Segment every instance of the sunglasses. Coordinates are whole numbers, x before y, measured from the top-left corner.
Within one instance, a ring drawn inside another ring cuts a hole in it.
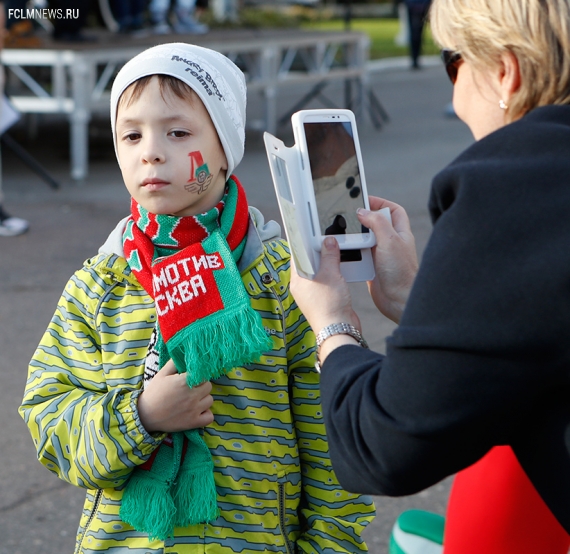
[[[452,84],[456,83],[459,66],[463,63],[462,53],[448,49],[443,49],[441,52],[441,57],[444,63],[446,71]]]

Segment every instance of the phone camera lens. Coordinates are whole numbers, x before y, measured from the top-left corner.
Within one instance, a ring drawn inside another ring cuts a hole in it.
[[[360,194],[361,190],[360,188],[356,186],[350,190],[349,194],[351,198],[357,198]]]
[[[347,178],[346,183],[346,187],[347,189],[351,189],[355,183],[355,178],[352,176],[351,176]]]

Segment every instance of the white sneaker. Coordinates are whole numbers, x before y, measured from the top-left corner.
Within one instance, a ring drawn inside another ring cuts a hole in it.
[[[3,212],[0,207],[0,236],[4,236],[6,237],[19,235],[25,233],[29,227],[29,223],[25,220],[20,218],[14,217],[9,216]]]
[[[181,10],[179,9],[175,11],[177,20],[173,28],[177,34],[206,34],[209,30],[208,26],[197,21],[188,10]]]
[[[154,25],[152,29],[153,33],[157,35],[166,35],[172,33],[172,30],[169,24],[165,22],[161,22]]]
[[[209,26],[193,21],[195,22],[184,21],[186,22],[178,22],[174,25],[174,29],[175,33],[180,34],[206,34],[209,30]]]

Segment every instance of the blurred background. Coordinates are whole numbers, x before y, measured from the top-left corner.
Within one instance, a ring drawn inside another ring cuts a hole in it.
[[[198,0],[186,4],[173,1],[162,16],[151,1],[63,0],[24,2],[13,0],[4,3],[8,17],[2,56],[7,101],[0,114],[3,197],[0,216],[5,232],[0,231],[0,469],[0,554],[59,554],[72,551],[85,493],[57,479],[37,462],[32,441],[17,411],[23,392],[29,361],[49,321],[67,280],[85,259],[93,255],[117,222],[129,212],[128,199],[115,158],[108,116],[109,89],[114,76],[126,60],[151,45],[164,42],[187,41],[213,48],[229,56],[244,70],[248,83],[248,122],[245,157],[235,172],[244,184],[249,202],[262,210],[267,218],[280,219],[261,134],[267,129],[290,145],[293,141],[289,115],[298,109],[332,107],[354,109],[357,119],[369,192],[401,203],[409,213],[420,256],[432,229],[426,207],[432,176],[472,142],[472,137],[451,109],[452,90],[427,26],[423,29],[422,50],[416,65],[410,54],[408,19],[405,4],[391,1],[345,2],[324,1]],[[444,515],[451,478],[419,494],[399,499],[376,498],[378,516],[365,533],[372,553],[387,553],[391,527],[403,509],[420,508]],[[364,283],[352,285],[354,302],[371,346],[381,352],[394,324],[382,318],[371,304]]]

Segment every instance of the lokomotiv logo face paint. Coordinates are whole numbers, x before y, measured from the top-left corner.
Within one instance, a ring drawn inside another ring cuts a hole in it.
[[[188,154],[190,158],[190,178],[185,187],[187,191],[200,194],[208,189],[213,177],[209,172],[208,165],[204,163],[202,155],[200,151],[195,151]]]

